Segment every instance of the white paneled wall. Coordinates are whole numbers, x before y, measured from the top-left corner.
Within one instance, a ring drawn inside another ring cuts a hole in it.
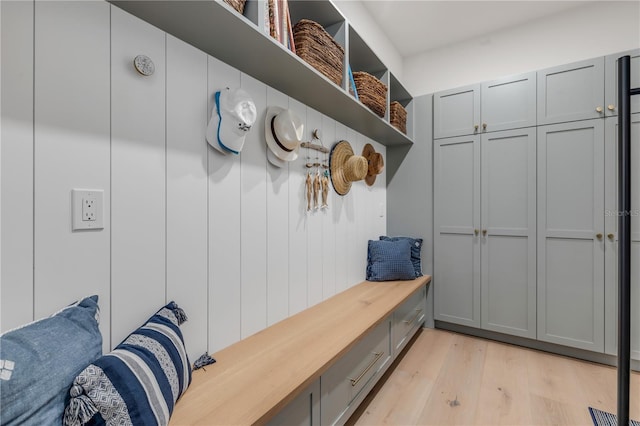
[[[109,184],[110,152],[109,21],[109,5],[101,2],[35,2],[34,141],[34,185],[32,190],[34,199],[34,316],[38,318],[48,315],[76,299],[92,293],[99,296],[101,311],[101,327],[107,347],[110,326],[109,292],[110,288],[109,239]],[[71,232],[71,188],[105,189],[105,229]]]
[[[367,141],[384,154],[384,147],[284,94],[104,2],[36,2],[35,41],[18,21],[33,30],[33,3],[2,4],[2,268],[2,331],[47,314],[84,295],[99,294],[105,350],[114,346],[163,304],[174,299],[190,316],[183,329],[190,357],[218,350],[325,299],[364,279],[367,240],[386,233],[385,174],[379,175],[373,188],[359,181],[345,198],[329,191],[329,209],[306,212],[305,186],[307,154],[315,161],[315,151],[300,150],[300,158],[280,170],[266,161],[265,110],[270,104],[293,109],[305,123],[305,139],[310,139],[313,129],[319,128],[325,147],[346,138],[358,155]],[[226,87],[241,87],[252,95],[259,115],[240,155],[225,155],[209,147],[203,134],[213,109],[213,93]],[[71,232],[70,195],[72,188],[105,189],[105,230],[84,232]],[[131,60],[140,53],[152,58],[156,72],[147,78],[135,73]]]
[[[1,226],[0,326],[2,330],[11,329],[33,319],[34,294],[33,289],[33,157],[34,153],[33,126],[33,84],[34,2],[0,1],[2,34],[0,38],[2,59],[1,84],[1,128],[0,161],[2,209]]]
[[[289,260],[290,256],[289,241],[289,165],[282,168],[267,166],[266,212],[267,226],[267,304],[267,324],[271,325],[287,317],[289,313]],[[267,105],[288,108],[289,100],[287,96],[268,86],[267,91]]]
[[[208,115],[207,92],[207,56],[202,52],[167,34],[166,71],[167,75],[166,94],[166,183],[167,187],[166,228],[166,266],[167,300],[177,300],[182,308],[188,313],[189,319],[182,327],[185,339],[192,343],[189,348],[191,353],[200,354],[207,350],[208,235],[208,201],[207,144],[203,143]]]
[[[165,54],[165,33],[115,7],[111,7],[111,196],[112,203],[111,218],[111,284],[112,320],[111,344],[116,344],[125,338],[132,330],[132,326],[154,312],[166,299],[166,190],[165,91],[166,77]],[[143,52],[155,62],[155,73],[147,78],[138,74],[132,66],[132,59]],[[66,154],[73,157],[73,151]]]

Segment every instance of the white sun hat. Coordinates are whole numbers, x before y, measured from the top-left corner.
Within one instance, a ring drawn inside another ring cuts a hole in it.
[[[239,88],[235,89],[226,88],[215,93],[215,105],[212,112],[212,116],[207,127],[206,136],[208,143],[217,150],[225,154],[230,153],[239,154],[244,144],[246,136],[255,122],[257,117],[257,113],[255,105],[250,95],[245,91]]]
[[[287,161],[293,161],[297,159],[302,137],[303,137],[304,125],[301,119],[291,110],[275,106],[271,106],[267,110],[265,118],[265,136],[267,145],[269,149],[267,155],[270,162],[276,166],[281,167],[285,165]]]

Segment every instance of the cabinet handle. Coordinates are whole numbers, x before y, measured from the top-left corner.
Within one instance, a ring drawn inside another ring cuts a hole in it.
[[[599,107],[596,107],[596,112],[601,113],[603,112],[603,108],[601,106],[597,106]]]
[[[376,363],[382,356],[385,352],[375,352],[377,353],[373,353],[374,357],[373,361],[360,373],[356,379],[350,378],[349,379],[351,383],[352,386],[356,386],[357,384],[362,378]]]
[[[479,127],[478,123],[477,125],[476,123],[474,126],[474,131],[477,131]]]
[[[487,123],[483,123],[482,126],[483,130],[486,130],[487,126]]]
[[[603,234],[602,233],[598,233],[597,232],[596,237],[598,240],[602,240],[603,236]]]
[[[487,234],[487,229],[483,229],[482,232],[483,236],[486,236]]]
[[[607,236],[609,240],[614,241],[615,235],[612,233],[608,233]]]
[[[610,104],[607,108],[609,109],[607,110],[613,111],[615,110],[615,106]]]
[[[416,309],[416,313],[412,319],[410,320],[403,320],[403,324],[404,323],[408,325],[413,323],[420,315],[422,311],[422,309]]]
[[[480,231],[478,230],[480,229],[474,229],[474,233],[477,237],[478,236]]]

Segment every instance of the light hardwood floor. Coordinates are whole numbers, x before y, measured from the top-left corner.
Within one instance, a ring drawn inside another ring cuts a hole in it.
[[[423,329],[414,340],[411,346],[381,380],[349,421],[348,425],[592,425],[588,406],[615,413],[617,409],[616,396],[616,368],[441,330]],[[640,419],[640,374],[633,372],[631,380],[631,419]]]

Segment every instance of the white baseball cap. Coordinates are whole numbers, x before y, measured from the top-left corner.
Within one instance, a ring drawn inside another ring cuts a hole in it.
[[[304,125],[302,121],[293,111],[279,107],[273,106],[268,108],[265,118],[265,136],[267,144],[270,150],[268,153],[268,158],[271,163],[277,166],[281,167],[289,161],[293,161],[297,158],[304,130]]]
[[[245,91],[239,88],[235,89],[226,88],[215,93],[215,106],[212,113],[212,116],[207,127],[206,138],[209,144],[219,151],[225,154],[230,153],[239,154],[242,149],[247,134],[255,122],[257,117],[257,113],[255,105],[250,95]]]

